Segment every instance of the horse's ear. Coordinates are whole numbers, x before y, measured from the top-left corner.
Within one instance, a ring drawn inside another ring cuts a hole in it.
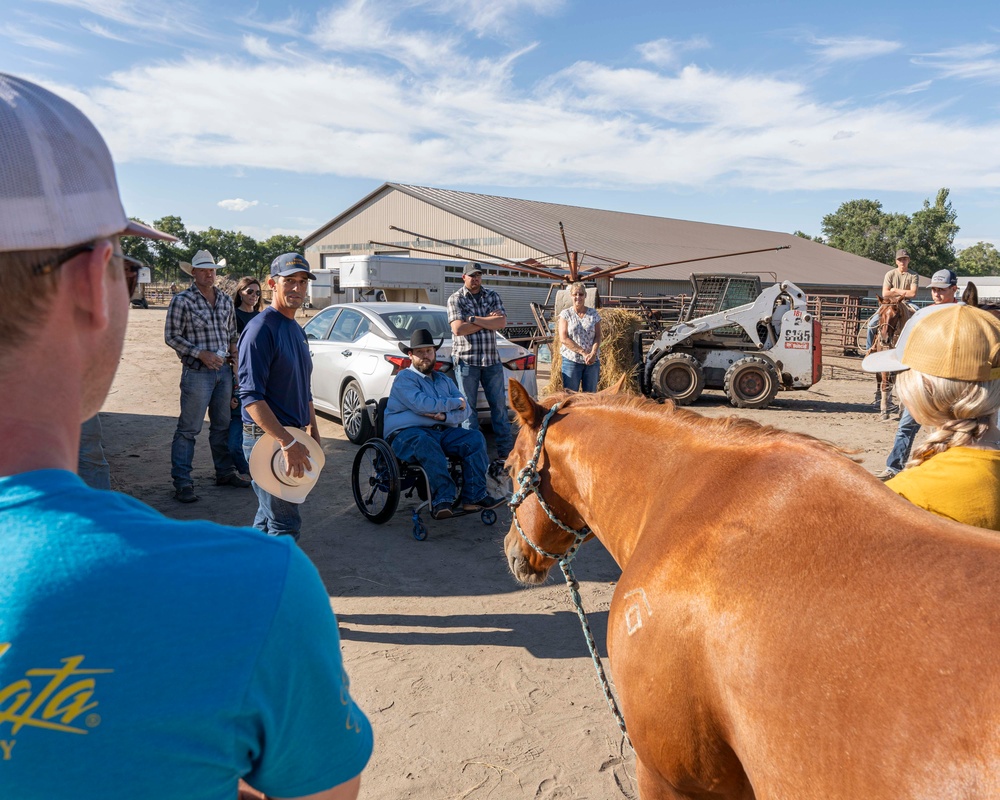
[[[510,378],[508,384],[508,393],[510,404],[518,416],[521,424],[533,428],[537,428],[544,413],[544,408],[537,403],[517,380]]]
[[[877,293],[876,296],[877,300],[879,304],[883,304],[886,302],[881,295]]]
[[[962,299],[967,305],[979,307],[978,296],[978,290],[974,283],[970,281],[963,292]]]
[[[625,393],[624,387],[629,377],[629,373],[624,373],[614,384],[600,391],[599,394],[610,395],[616,395]]]

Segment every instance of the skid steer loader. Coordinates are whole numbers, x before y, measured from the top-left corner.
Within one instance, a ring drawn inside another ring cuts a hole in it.
[[[787,280],[762,289],[759,277],[746,275],[692,274],[691,279],[694,290],[692,300],[680,321],[661,334],[650,346],[644,357],[640,379],[643,392],[649,396],[670,399],[679,405],[694,403],[706,388],[723,390],[734,407],[760,409],[770,404],[779,389],[806,389],[818,381],[821,374],[820,327],[807,305],[805,293]]]

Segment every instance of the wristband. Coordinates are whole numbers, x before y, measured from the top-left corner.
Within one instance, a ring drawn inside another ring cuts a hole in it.
[[[280,448],[283,452],[287,452],[298,440],[293,437],[292,441],[287,445],[281,445]]]

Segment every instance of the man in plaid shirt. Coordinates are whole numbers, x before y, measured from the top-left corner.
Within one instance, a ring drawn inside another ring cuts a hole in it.
[[[497,347],[497,332],[506,326],[506,312],[498,292],[482,287],[482,264],[469,261],[463,271],[464,287],[450,296],[448,302],[448,319],[453,332],[452,358],[454,362],[458,385],[472,413],[462,426],[474,430],[479,430],[477,407],[478,390],[481,383],[491,411],[491,422],[495,437],[498,461],[502,465],[514,443],[508,416],[503,370]],[[491,475],[498,474],[497,461],[490,466]]]
[[[182,364],[180,413],[171,448],[171,475],[177,500],[184,503],[197,501],[192,478],[192,464],[196,438],[202,428],[206,410],[209,414],[210,428],[209,440],[216,472],[216,485],[249,489],[250,482],[240,477],[228,449],[228,436],[233,379],[232,365],[237,361],[235,311],[231,299],[215,287],[217,265],[209,251],[197,251],[190,266],[182,264],[182,268],[194,277],[193,286],[171,298],[165,325],[165,342],[177,352]]]

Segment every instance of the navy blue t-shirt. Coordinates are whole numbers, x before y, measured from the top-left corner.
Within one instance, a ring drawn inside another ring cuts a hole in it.
[[[261,400],[265,401],[280,423],[285,426],[305,428],[310,422],[311,382],[312,362],[305,333],[299,324],[271,307],[268,307],[247,323],[239,339],[239,391],[243,405],[242,418],[244,423],[254,422],[247,410],[248,405]]]

